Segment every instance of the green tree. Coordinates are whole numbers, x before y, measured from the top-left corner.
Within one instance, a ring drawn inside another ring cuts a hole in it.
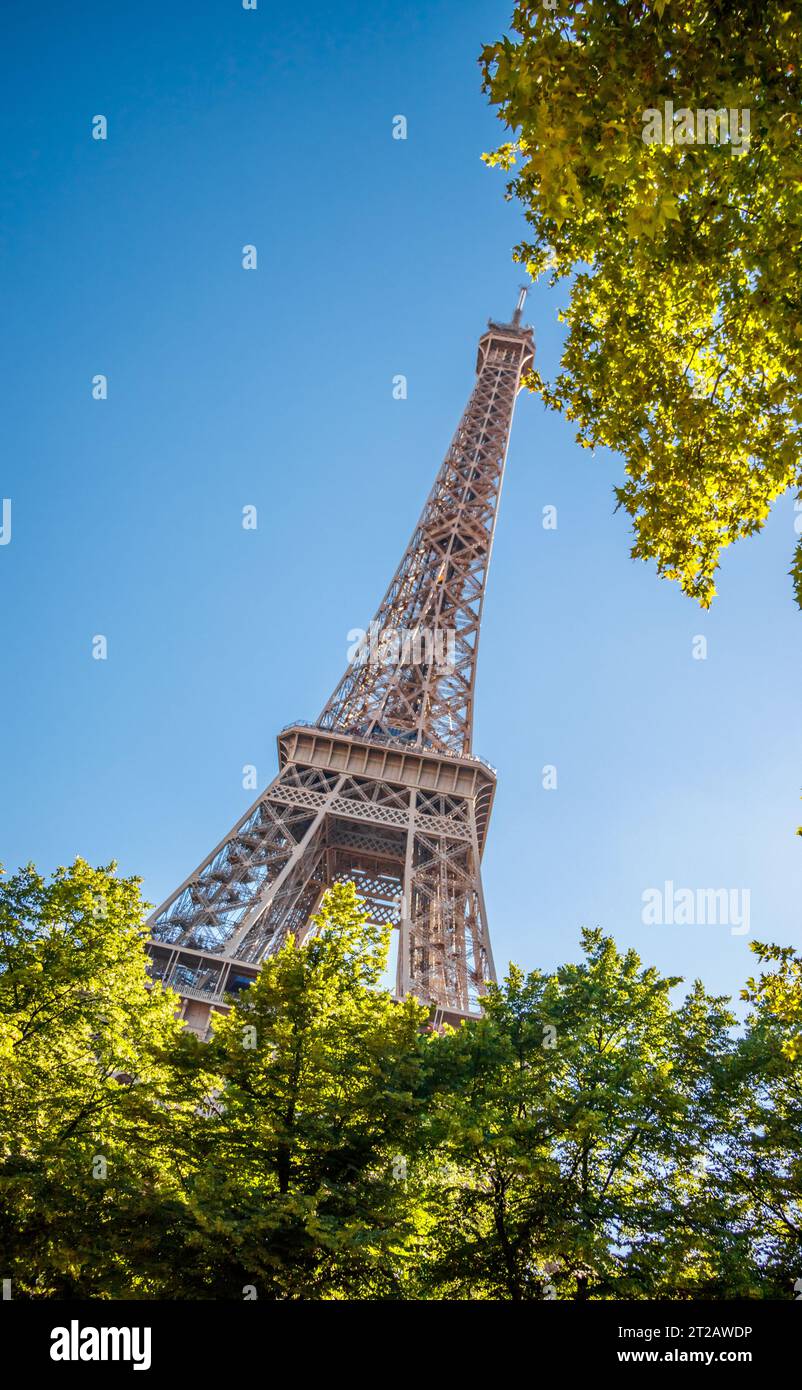
[[[522,1299],[687,1296],[716,1286],[718,1230],[702,1230],[698,1203],[706,1181],[704,1159],[721,1131],[724,1090],[715,1083],[730,1049],[731,1014],[697,984],[679,1007],[673,1009],[668,993],[679,981],[642,967],[636,952],[621,953],[598,931],[583,932],[584,962],[561,967],[553,976],[511,968],[503,986],[490,990],[484,1019],[440,1039],[432,1050],[433,1084],[432,1139],[441,1154],[431,1178],[432,1200],[440,1214],[426,1272],[434,1296]]]
[[[298,947],[291,941],[264,962],[258,978],[226,1017],[218,1018],[211,1042],[197,1054],[218,1092],[209,1114],[197,1119],[193,1146],[200,1162],[189,1193],[195,1228],[194,1278],[216,1297],[242,1297],[242,1289],[252,1284],[260,1298],[309,1299],[403,1297],[426,1221],[411,1180],[419,1138],[421,1027],[429,1012],[412,1000],[398,1004],[379,986],[386,961],[388,932],[367,924],[353,885],[337,885],[326,895],[312,935]],[[189,1296],[197,1292],[184,1274],[183,1288]]]
[[[714,1176],[730,1214],[730,1226],[743,1232],[752,1268],[760,1269],[764,1296],[793,1297],[795,1283],[802,1278],[802,958],[790,948],[753,942],[749,944],[762,963],[771,966],[756,979],[750,977],[742,996],[751,1006],[746,1032],[739,1045],[733,1069],[737,1090],[737,1123],[719,1147]]]
[[[59,869],[49,884],[30,866],[0,884],[0,1245],[3,1277],[11,1277],[14,1297],[147,1296],[159,1288],[165,1251],[181,1222],[181,1176],[176,1172],[177,1128],[194,1109],[201,1094],[196,1081],[175,1075],[170,1059],[183,1047],[182,1026],[174,1015],[176,996],[147,987],[142,904],[137,879],[117,879],[113,866],[94,869],[78,858],[71,867]]]
[[[802,5],[796,0],[562,0],[553,8],[525,0],[515,8],[512,34],[482,50],[485,87],[512,136],[487,161],[515,171],[508,190],[523,206],[530,232],[514,254],[534,278],[570,279],[562,370],[550,385],[535,371],[529,384],[575,423],[583,447],[606,446],[623,454],[627,477],[615,494],[634,524],[633,557],[649,560],[704,606],[711,604],[722,547],[761,530],[774,498],[802,484],[802,292],[799,269],[802,246]],[[797,600],[802,607],[802,538],[791,569]]]
[[[254,986],[217,1019],[211,1042],[203,1044],[175,1018],[176,997],[148,980],[138,883],[77,861],[47,883],[29,866],[0,886],[0,1269],[18,1297],[243,1298],[252,1288],[260,1299],[787,1297],[800,1276],[802,1216],[802,959],[788,948],[755,946],[767,968],[743,993],[752,1008],[743,1036],[736,1040],[726,1001],[707,995],[698,981],[679,1005],[669,996],[676,985],[596,931],[583,932],[584,960],[550,973],[511,971],[487,996],[484,1017],[438,1035],[425,1028],[429,1010],[410,999],[398,1005],[382,987],[388,933],[367,923],[353,884],[336,886],[325,898],[311,935],[266,960]]]

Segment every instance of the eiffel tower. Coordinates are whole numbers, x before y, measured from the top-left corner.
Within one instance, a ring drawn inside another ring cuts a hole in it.
[[[431,1003],[436,1019],[454,1022],[478,1012],[485,985],[495,977],[480,870],[496,783],[495,771],[471,749],[477,653],[485,589],[512,418],[522,374],[535,360],[532,329],[520,323],[527,290],[522,288],[511,323],[491,322],[479,341],[475,386],[406,550],[370,627],[349,652],[350,664],[316,722],[290,724],[278,734],[278,774],[210,854],[149,919],[151,973],[178,992],[186,1025],[205,1037],[212,1011],[226,1010],[229,997],[250,986],[263,960],[281,947],[291,933],[300,944],[325,890],[335,882],[353,881],[372,922],[398,928],[396,994]]]

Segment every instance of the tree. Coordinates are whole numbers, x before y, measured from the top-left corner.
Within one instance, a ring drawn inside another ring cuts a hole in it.
[[[725,1003],[696,984],[676,1006],[669,997],[676,984],[597,931],[583,932],[583,959],[549,974],[511,967],[503,985],[490,988],[483,1017],[437,1034],[426,1026],[430,1010],[411,999],[397,1004],[382,986],[388,932],[367,923],[353,884],[334,886],[300,947],[288,940],[202,1044],[175,1016],[176,997],[148,977],[138,882],[77,861],[47,883],[29,866],[0,886],[0,1271],[18,1298],[448,1299],[787,1297],[800,1273],[802,1257],[802,959],[787,947],[755,946],[768,969],[744,991],[752,1012],[739,1039]]]
[[[730,1047],[731,1014],[697,984],[679,1008],[672,1008],[668,993],[679,981],[643,968],[634,950],[622,955],[600,931],[583,932],[584,962],[561,967],[553,976],[511,968],[503,986],[490,989],[484,1020],[443,1037],[432,1051],[435,1078],[431,1125],[442,1158],[431,1179],[433,1193],[440,1192],[440,1218],[433,1241],[427,1276],[435,1296],[525,1299],[690,1296],[715,1284],[711,1233],[700,1232],[695,1202],[706,1180],[703,1160],[721,1129],[715,1078]]]
[[[514,254],[534,278],[571,279],[562,370],[551,385],[534,371],[528,384],[576,424],[584,447],[606,446],[623,454],[627,477],[615,495],[634,523],[633,557],[649,560],[704,606],[711,604],[722,547],[761,530],[774,498],[802,484],[802,290],[799,273],[802,244],[802,7],[799,0],[562,0],[552,7],[526,0],[514,9],[513,34],[483,49],[484,86],[514,138],[485,159],[515,173],[508,192],[522,203],[530,232]],[[797,602],[802,606],[802,537],[791,570]]]
[[[750,978],[741,996],[752,1006],[745,1034],[739,1044],[734,1064],[737,1125],[731,1128],[728,1141],[719,1146],[715,1177],[731,1209],[731,1225],[744,1231],[751,1265],[761,1271],[761,1282],[769,1296],[789,1298],[802,1276],[802,1009],[802,958],[790,948],[753,942],[749,944],[761,962],[772,966],[757,978]]]
[[[95,869],[78,858],[70,868],[60,868],[49,884],[30,865],[0,885],[0,1236],[4,1277],[11,1277],[14,1297],[147,1296],[160,1286],[160,1270],[182,1206],[180,1176],[176,1171],[177,1128],[195,1108],[201,1093],[196,1084],[175,1074],[171,1059],[183,1048],[182,1026],[175,1016],[176,996],[148,987],[142,907],[137,879],[117,879],[114,865]]]
[[[193,1143],[200,1164],[188,1194],[195,1224],[196,1278],[206,1282],[206,1296],[241,1298],[249,1285],[260,1299],[403,1297],[425,1220],[410,1180],[420,1111],[421,1027],[429,1011],[411,999],[398,1004],[379,986],[386,961],[388,932],[367,924],[352,883],[335,885],[325,896],[311,936],[298,947],[290,940],[277,954],[265,960],[257,980],[226,1016],[217,1020],[212,1041],[197,1054],[218,1092],[211,1114],[198,1118]],[[183,1277],[183,1297],[194,1291]]]

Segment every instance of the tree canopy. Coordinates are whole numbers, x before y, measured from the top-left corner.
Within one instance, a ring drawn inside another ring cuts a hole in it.
[[[233,999],[204,1044],[175,1017],[178,997],[148,979],[139,884],[78,860],[47,883],[30,866],[0,884],[0,1255],[15,1298],[482,1300],[791,1297],[802,1259],[802,1112],[800,1108],[802,960],[786,947],[755,946],[763,970],[744,987],[750,1017],[738,1028],[726,1000],[709,995],[698,981],[678,1000],[679,985],[597,930],[583,932],[580,959],[550,972],[513,967],[486,998],[483,1017],[454,1028],[432,1029],[426,1005],[395,1002],[382,986],[388,934],[368,924],[352,883],[327,893],[309,936],[268,958],[252,988]]]
[[[48,883],[30,866],[0,884],[0,1239],[6,1275],[17,1289],[35,1297],[85,1297],[101,1289],[109,1297],[156,1290],[155,1269],[163,1259],[166,1234],[182,1204],[181,1171],[176,1159],[181,1133],[204,1093],[198,1079],[176,1070],[174,1060],[185,1044],[183,1027],[175,1015],[175,996],[147,988],[143,916],[137,880],[118,880],[113,866],[95,869],[79,859]]]
[[[482,50],[485,89],[512,137],[485,159],[514,173],[507,192],[523,206],[529,233],[514,253],[534,279],[569,280],[570,300],[561,317],[568,326],[560,372],[550,384],[535,370],[528,384],[575,423],[584,447],[606,446],[624,456],[626,480],[614,490],[635,528],[632,556],[649,561],[705,607],[712,601],[722,548],[761,529],[775,498],[802,485],[802,286],[799,269],[802,258],[802,4],[797,0],[558,0],[523,0],[513,12],[512,33]],[[802,607],[802,537],[791,568],[796,599]]]

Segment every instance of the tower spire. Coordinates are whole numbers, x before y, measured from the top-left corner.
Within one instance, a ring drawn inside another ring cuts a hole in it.
[[[534,358],[532,331],[519,325],[527,290],[522,289],[512,324],[491,322],[479,341],[476,383],[408,545],[361,646],[315,724],[291,724],[278,735],[279,773],[227,835],[150,919],[151,973],[177,990],[188,1026],[205,1035],[211,1012],[227,1009],[231,995],[252,983],[261,962],[293,936],[300,944],[327,888],[336,882],[353,881],[372,922],[398,928],[396,993],[429,1002],[452,1022],[476,1012],[487,983],[495,978],[480,871],[496,780],[494,771],[472,752],[473,705],[481,615],[512,418],[521,377]]]
[[[515,328],[519,328],[523,310],[528,293],[528,285],[519,287],[519,296],[513,316],[512,323]]]

